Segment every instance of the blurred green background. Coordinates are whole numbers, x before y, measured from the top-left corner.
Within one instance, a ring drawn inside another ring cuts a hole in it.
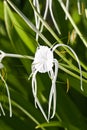
[[[36,129],[49,130],[87,130],[87,49],[80,37],[76,33],[69,19],[65,20],[65,14],[58,1],[59,0],[53,0],[53,10],[55,18],[59,26],[61,31],[61,35],[58,34],[52,22],[49,11],[46,21],[50,26],[61,41],[65,44],[71,46],[78,56],[81,64],[83,77],[83,84],[84,92],[81,91],[80,86],[80,81],[79,72],[77,64],[74,59],[66,52],[68,51],[61,48],[58,51],[60,55],[56,54],[54,54],[56,58],[59,62],[62,67],[59,67],[59,71],[56,84],[57,92],[57,108],[55,117],[48,123],[45,120],[39,109],[35,109],[34,100],[32,92],[31,80],[32,79],[28,80],[29,75],[31,74],[31,70],[32,60],[24,59],[10,58],[6,58],[2,61],[5,68],[3,69],[4,74],[4,78],[9,86],[9,90],[11,95],[13,115],[11,119],[9,116],[9,111],[6,90],[4,85],[0,79],[0,102],[1,102],[6,114],[6,116],[1,115],[0,120],[0,130],[32,130]],[[29,27],[19,15],[11,8],[9,4],[4,3],[4,0],[0,0],[0,50],[9,53],[15,53],[19,54],[33,56],[34,58],[35,51],[38,45],[35,39],[35,32],[31,29]],[[87,0],[81,0],[81,5],[82,15],[78,14],[77,4],[77,0],[70,0],[70,4],[69,11],[72,18],[87,42],[87,20],[85,12],[87,7]],[[51,82],[49,78],[48,74],[42,74],[38,73],[37,77],[38,87],[38,97],[46,113],[47,111],[48,99],[50,90]],[[34,13],[29,0],[12,0],[19,10],[22,11],[25,16],[35,25]],[[45,26],[43,33],[42,33],[47,40],[52,44],[59,42],[55,38]],[[43,16],[45,1],[40,1],[41,12]],[[39,37],[39,43],[42,45],[46,45],[48,44]],[[71,66],[67,63],[61,59],[60,54],[67,59]],[[69,87],[69,91],[67,93],[67,87]],[[2,113],[1,108],[0,113]]]

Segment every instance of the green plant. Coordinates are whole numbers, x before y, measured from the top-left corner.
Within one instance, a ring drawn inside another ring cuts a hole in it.
[[[83,87],[84,91],[81,91],[80,80],[80,75],[79,77],[80,72],[75,60],[76,59],[69,49],[65,47],[59,49],[55,51],[55,56],[59,63],[59,70],[58,77],[56,82],[57,92],[57,105],[56,114],[54,119],[48,123],[45,121],[40,111],[36,109],[34,105],[32,92],[31,87],[31,80],[28,81],[28,78],[31,72],[31,68],[32,60],[28,59],[9,58],[9,57],[4,58],[2,62],[4,64],[3,73],[4,78],[8,85],[11,97],[13,116],[12,118],[9,118],[8,109],[9,111],[7,97],[5,87],[0,79],[0,101],[2,104],[6,113],[6,116],[1,116],[0,121],[1,127],[0,125],[1,130],[10,130],[19,129],[24,130],[39,128],[44,130],[47,129],[52,129],[56,130],[60,129],[69,130],[85,130],[87,127],[87,114],[86,110],[87,104],[86,106],[87,86],[87,59],[86,61],[87,55],[87,48],[86,37],[82,37],[85,35],[87,24],[85,21],[84,14],[82,16],[78,16],[78,12],[76,13],[76,7],[74,2],[73,7],[71,11],[71,15],[65,7],[65,5],[62,0],[57,0],[53,1],[53,9],[57,23],[59,23],[60,27],[61,35],[57,34],[56,30],[54,29],[54,25],[50,22],[49,17],[48,21],[44,20],[37,10],[33,5],[31,0],[25,2],[25,5],[23,9],[23,14],[18,7],[9,0],[5,0],[4,2],[1,0],[0,3],[0,9],[5,11],[0,13],[0,50],[3,50],[4,52],[16,54],[34,56],[35,51],[39,43],[43,45],[51,47],[57,44],[66,44],[69,39],[66,35],[74,29],[76,31],[77,37],[73,43],[69,42],[68,41],[68,45],[72,47],[75,51],[79,58],[82,69],[82,79]],[[37,77],[38,83],[38,97],[45,111],[47,112],[48,97],[50,89],[50,80],[47,74],[43,74],[38,73]],[[33,11],[36,13],[37,17],[41,22],[44,25],[43,32],[37,29],[34,23],[34,18]],[[44,2],[40,3],[40,7],[43,9]],[[36,34],[38,34],[38,40],[34,39]],[[65,13],[68,19],[65,22]],[[71,89],[66,94],[66,88],[68,91],[69,87]],[[30,12],[31,16],[27,14]],[[57,11],[59,13],[57,16]],[[24,13],[28,16],[26,17]],[[83,1],[86,3],[86,0]],[[83,25],[83,28],[80,26]],[[82,20],[83,17],[83,22]]]

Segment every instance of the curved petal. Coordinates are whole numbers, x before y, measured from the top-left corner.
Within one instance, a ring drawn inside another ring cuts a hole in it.
[[[51,105],[52,104],[52,99],[53,99],[53,91],[54,91],[55,85],[53,82],[54,81],[54,75],[52,80],[52,86],[51,86],[50,94],[49,94],[49,103],[48,103],[48,120],[50,119]],[[53,71],[53,70],[52,70]],[[52,73],[53,73],[53,72]]]
[[[53,118],[55,114],[56,110],[56,85],[54,87],[53,100],[53,112],[51,118]],[[55,68],[55,73],[54,77],[55,83],[56,84],[56,81],[58,73],[58,62],[55,58],[54,60]]]
[[[59,34],[61,34],[60,30],[57,24],[53,14],[52,7],[52,0],[49,0],[49,8],[51,17],[55,27]]]
[[[54,46],[52,50],[53,51],[58,47],[67,47],[74,55],[77,61],[80,72],[80,78],[81,90],[84,91],[82,84],[82,75],[80,63],[78,57],[72,48],[67,45],[63,44],[58,44]]]
[[[35,107],[37,108],[36,102],[37,94],[37,84],[36,77],[37,71],[35,71],[32,76],[32,90],[35,102]]]
[[[8,97],[9,105],[9,107],[10,117],[12,117],[12,109],[11,102],[9,89],[7,84],[2,75],[0,73],[0,77],[4,84],[6,88]]]
[[[47,16],[49,4],[49,0],[46,0],[46,2],[44,14],[43,18],[45,21]],[[43,26],[43,22],[41,26],[40,32],[42,32],[43,28],[44,24]]]
[[[36,77],[37,71],[35,71],[32,77],[32,90],[35,101],[35,105],[37,109],[37,105],[38,106],[43,115],[47,122],[48,122],[47,116],[46,115],[37,97],[37,84]]]
[[[58,70],[58,63],[56,59],[54,59],[55,68],[55,72],[53,72],[53,69],[52,72],[50,72],[52,75],[53,76],[51,89],[50,92],[49,98],[48,111],[48,121],[50,118],[50,114],[52,102],[53,100],[53,112],[51,118],[53,118],[55,114],[56,110],[56,82]],[[54,77],[53,75],[54,74]]]
[[[40,20],[35,11],[34,10],[35,21],[36,27],[39,31],[40,25]],[[39,13],[40,13],[40,9],[39,2],[38,0],[33,0],[33,3],[36,8],[38,12]],[[36,41],[38,41],[38,34],[36,32]]]

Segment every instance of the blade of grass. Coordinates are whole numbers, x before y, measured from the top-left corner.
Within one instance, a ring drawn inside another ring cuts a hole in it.
[[[36,129],[43,127],[41,126],[46,127],[58,127],[65,128],[66,126],[67,125],[62,122],[59,121],[55,122],[57,121],[54,122],[44,123],[37,126],[36,125]]]
[[[68,65],[61,63],[60,62],[61,67],[62,65],[63,67],[73,71],[72,68]],[[82,70],[82,74],[85,79],[87,79],[87,73],[83,71]],[[79,68],[78,71],[79,73]]]
[[[48,123],[39,124],[41,125],[36,126],[36,129],[43,127],[41,126],[46,127],[57,127],[64,128],[70,130],[70,129],[75,130],[79,130],[79,128],[77,128],[77,127],[70,124],[66,125],[64,122],[60,122],[56,121],[55,122],[51,122],[47,124]]]
[[[64,68],[62,63],[60,66],[60,69],[65,71],[67,73],[76,78],[80,80],[80,77],[76,74],[65,68],[65,65]],[[87,82],[87,80],[83,79],[82,79],[86,84]]]
[[[34,115],[30,113],[27,109],[28,107],[26,109],[26,105],[24,105],[26,102],[25,98],[24,100],[23,97],[21,98],[20,94],[19,94],[15,91],[14,90],[10,90],[12,97],[11,95],[11,100],[12,106],[16,107],[20,110],[29,118],[37,125],[40,125],[39,121],[33,116]],[[4,94],[3,97],[5,101],[6,102],[8,102],[8,100],[6,96]],[[42,126],[41,129],[43,130],[47,130]],[[29,106],[30,108],[31,106],[31,104],[27,103]],[[4,100],[1,98],[0,97],[0,101]],[[22,101],[25,100],[24,102]],[[13,97],[14,95],[14,99]],[[7,107],[7,109],[8,109],[8,108]],[[32,109],[33,109],[33,108],[32,107]],[[13,111],[14,111],[14,110],[13,109]],[[30,109],[30,111],[31,111],[31,110]],[[14,114],[15,114],[15,113],[14,112]]]

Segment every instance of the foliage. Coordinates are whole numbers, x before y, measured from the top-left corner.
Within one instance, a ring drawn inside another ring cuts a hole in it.
[[[76,7],[77,2],[71,1],[70,6],[70,13],[65,9],[63,5],[61,5],[61,1],[57,0],[53,1],[53,9],[55,16],[55,18],[60,28],[61,35],[58,34],[52,22],[52,20],[49,15],[46,21],[44,21],[40,14],[39,15],[32,3],[32,0],[17,0],[12,3],[8,0],[0,0],[0,50],[3,50],[4,52],[13,53],[32,56],[34,57],[35,51],[38,45],[35,39],[35,34],[38,33],[39,37],[39,43],[42,45],[46,45],[52,47],[52,45],[60,43],[65,44],[71,46],[78,56],[80,60],[80,62],[82,69],[82,75],[83,85],[84,91],[81,91],[80,84],[80,79],[78,65],[75,58],[69,50],[65,48],[60,48],[55,51],[55,56],[59,63],[59,70],[56,84],[57,90],[57,106],[55,118],[48,123],[47,123],[39,110],[35,108],[33,98],[31,84],[31,78],[29,81],[28,78],[31,73],[31,68],[32,60],[27,59],[7,58],[3,59],[3,63],[5,67],[3,71],[5,79],[9,87],[11,98],[13,114],[12,118],[9,117],[8,104],[6,92],[5,87],[0,79],[0,102],[2,102],[4,108],[7,116],[0,116],[0,130],[13,130],[17,129],[26,130],[32,129],[30,130],[38,129],[47,130],[51,129],[58,130],[86,130],[87,126],[87,114],[86,110],[87,104],[87,48],[86,36],[87,20],[85,16],[86,0],[82,0],[82,8],[83,10],[82,15],[78,15],[77,6]],[[42,104],[45,111],[47,111],[48,96],[50,89],[50,80],[47,74],[42,74],[38,73],[37,77],[38,83],[38,96]],[[35,26],[35,22],[33,10],[34,12],[35,10],[37,14],[44,26],[43,32],[38,31]],[[43,5],[45,4],[45,0],[44,2],[40,2],[40,6],[42,10],[43,15]],[[65,20],[65,12],[67,15],[69,19]]]

